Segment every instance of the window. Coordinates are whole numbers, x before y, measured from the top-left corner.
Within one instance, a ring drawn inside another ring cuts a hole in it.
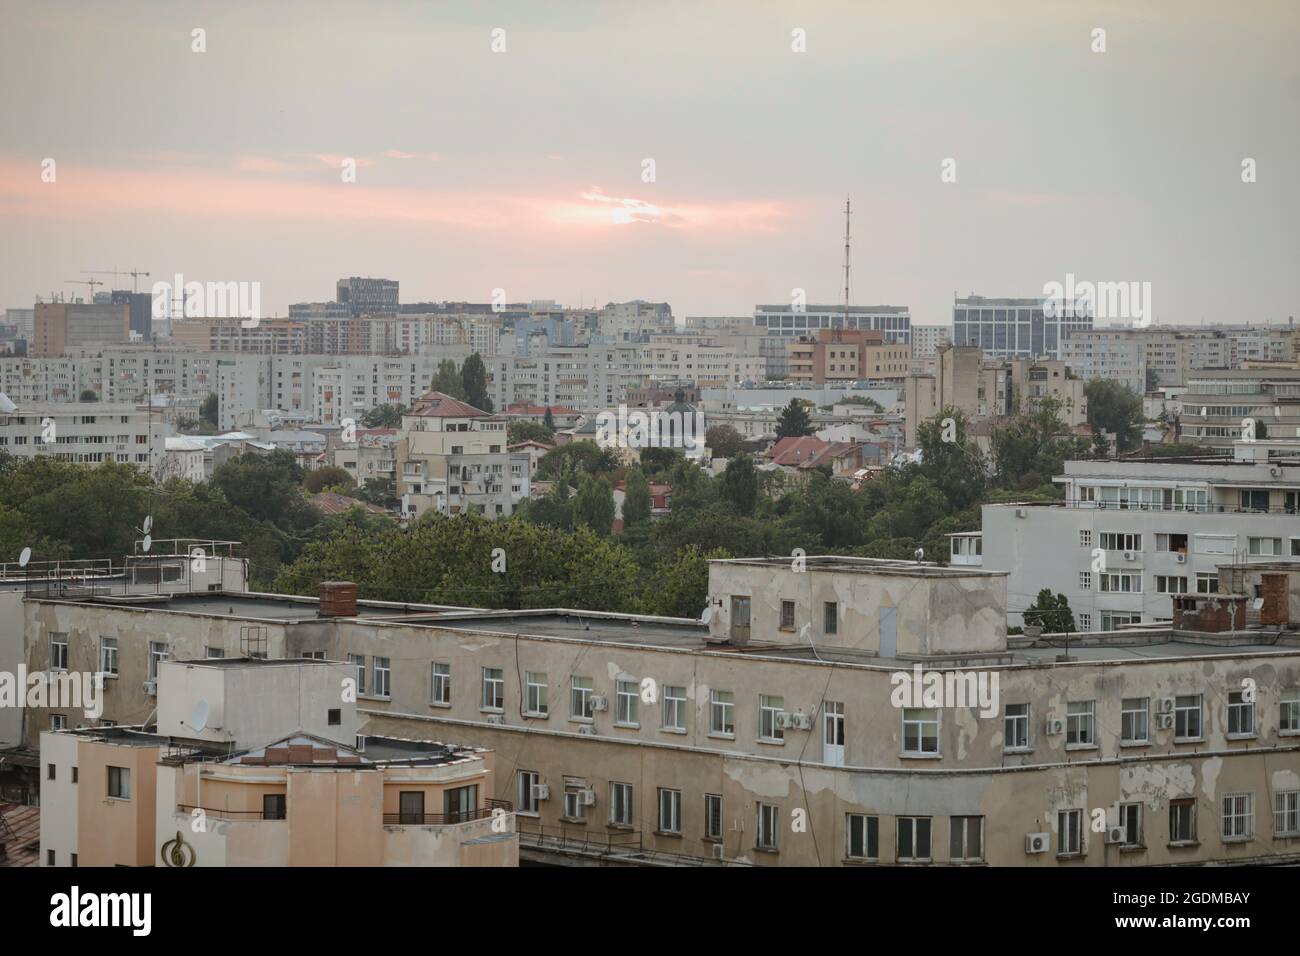
[[[1142,846],[1142,803],[1126,803],[1119,806],[1119,822],[1124,831],[1123,846],[1130,847]]]
[[[1218,576],[1217,572],[1198,572],[1196,576],[1196,593],[1206,594],[1209,593],[1218,593]]]
[[[367,690],[366,676],[367,670],[365,655],[359,655],[349,654],[348,659],[356,667],[356,681],[358,694],[366,694]]]
[[[722,796],[715,794],[704,794],[705,828],[704,836],[706,840],[719,840],[723,839],[722,820]]]
[[[639,726],[639,688],[636,680],[617,680],[616,685],[616,699],[615,724],[634,727]]]
[[[1092,531],[1089,529],[1079,530],[1079,545],[1084,548],[1091,548],[1092,544]]]
[[[1169,815],[1170,843],[1196,843],[1195,814],[1195,801],[1191,799],[1170,800]]]
[[[110,766],[107,768],[108,786],[108,797],[118,799],[130,799],[130,769]]]
[[[793,630],[795,625],[795,601],[784,600],[781,602],[780,619],[780,630]]]
[[[1281,538],[1248,537],[1248,553],[1253,556],[1280,556],[1284,554]]]
[[[580,822],[585,822],[585,805],[584,798],[587,790],[579,783],[566,781],[564,797],[564,819]]]
[[[757,832],[757,849],[774,850],[778,849],[779,808],[774,804],[757,803],[757,810],[758,827]]]
[[[977,862],[983,860],[983,828],[984,818],[980,816],[955,816],[950,818],[950,859],[954,862]]]
[[[445,663],[433,662],[431,666],[431,703],[441,705],[450,705],[451,699],[450,665]]]
[[[1245,700],[1245,692],[1229,692],[1228,697],[1228,724],[1227,731],[1230,736],[1255,736],[1255,709],[1254,702]]]
[[[924,862],[931,860],[931,817],[899,817],[897,821],[897,861],[902,862]]]
[[[545,716],[549,715],[549,691],[547,674],[539,672],[526,672],[526,712],[532,715]]]
[[[1278,837],[1291,836],[1300,836],[1300,790],[1287,790],[1274,792],[1274,835]]]
[[[1282,692],[1279,707],[1279,731],[1283,733],[1295,733],[1300,732],[1300,690],[1289,690]]]
[[[102,674],[117,676],[118,672],[118,638],[100,637],[99,669]]]
[[[633,822],[633,789],[631,784],[615,782],[611,783],[610,810],[610,821],[612,825],[631,826]]]
[[[341,725],[341,709],[327,709],[327,722],[329,726],[337,726]]]
[[[1082,590],[1090,590],[1092,586],[1092,573],[1089,571],[1079,571],[1079,588]]]
[[[74,868],[78,867],[78,853],[71,853],[70,857],[71,861],[71,867]]]
[[[1250,840],[1253,836],[1254,821],[1253,804],[1253,794],[1227,794],[1223,800],[1223,837],[1224,841],[1237,840]]]
[[[593,685],[590,677],[571,677],[571,700],[570,717],[576,719],[592,719],[593,713],[591,702]]]
[[[66,671],[68,668],[68,635],[64,633],[51,633],[49,639],[49,670]]]
[[[1082,809],[1071,809],[1058,812],[1058,856],[1077,855],[1082,853],[1082,821],[1083,813]]]
[[[1029,711],[1030,705],[1026,703],[1007,704],[1004,719],[1004,750],[1023,750],[1029,748]]]
[[[374,680],[374,695],[387,698],[391,696],[391,667],[389,658],[376,656],[373,660]]]
[[[423,791],[399,791],[399,823],[405,825],[423,825],[425,817],[425,795]]]
[[[662,726],[664,730],[686,731],[686,714],[687,700],[685,687],[670,685],[665,685],[663,690],[664,694],[663,707],[663,721]]]
[[[838,606],[837,602],[825,602],[824,607],[823,630],[824,635],[833,635],[838,633]]]
[[[263,820],[286,820],[286,794],[264,794],[263,799]]]
[[[499,711],[504,708],[504,685],[503,668],[482,667],[482,690],[481,709]]]
[[[710,713],[710,734],[734,735],[734,692],[713,690],[711,694]]]
[[[1202,695],[1189,695],[1176,697],[1175,718],[1175,740],[1199,740],[1202,735]]]
[[[224,658],[224,648],[212,647],[210,646],[205,648],[205,657],[208,659],[219,659]]]
[[[52,731],[61,731],[67,729],[67,719],[66,715],[60,714],[49,714],[49,729]]]
[[[148,680],[152,681],[156,681],[158,677],[158,665],[169,657],[168,646],[165,642],[149,642],[149,649],[148,674]]]
[[[47,866],[55,866],[56,862],[55,851],[53,850],[47,850]]]
[[[760,739],[770,741],[784,741],[784,732],[782,728],[777,726],[777,715],[783,711],[784,705],[783,697],[767,695],[759,695],[759,720],[758,735]]]
[[[860,814],[846,814],[846,857],[855,860],[879,860],[879,817]]]
[[[1142,535],[1132,533],[1100,532],[1100,545],[1103,550],[1110,551],[1132,551],[1136,552],[1142,550]]]
[[[1088,701],[1068,702],[1066,727],[1067,733],[1066,741],[1067,745],[1084,746],[1095,746],[1095,701]]]
[[[1149,698],[1130,698],[1122,700],[1121,725],[1121,742],[1126,743],[1149,743]]]
[[[903,713],[903,754],[908,755],[938,755],[938,750],[939,713],[937,709],[904,708]]]
[[[533,771],[519,770],[518,775],[518,796],[517,805],[519,813],[535,815],[539,813],[539,802],[535,796],[533,788],[540,783],[540,774]]]
[[[681,834],[681,791],[661,788],[658,791],[658,829],[660,833]]]
[[[75,766],[71,768],[71,782],[74,784],[78,783],[79,775],[79,768]]]
[[[1114,593],[1142,593],[1142,579],[1139,573],[1121,573],[1117,572],[1099,574],[1099,583],[1101,592]]]
[[[1078,627],[1081,632],[1086,632],[1091,630],[1092,620],[1092,614],[1085,612],[1083,612],[1078,615]]]
[[[455,823],[467,821],[473,819],[478,807],[478,785],[473,785],[444,790],[444,812],[445,820],[449,823]]]
[[[1155,575],[1156,593],[1167,594],[1183,594],[1188,592],[1188,578],[1184,576],[1173,576]]]

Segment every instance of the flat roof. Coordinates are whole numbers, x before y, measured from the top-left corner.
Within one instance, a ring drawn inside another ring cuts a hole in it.
[[[900,560],[829,555],[825,556],[808,556],[803,559],[803,564],[807,571],[818,571],[870,575],[874,574],[928,577],[1006,576],[1008,572],[989,570],[971,566],[944,566],[936,563]],[[744,565],[791,569],[793,558],[782,557],[716,559],[709,560],[711,565]]]
[[[515,611],[481,612],[394,623],[415,623],[456,630],[527,635],[531,637],[549,637],[615,643],[643,644],[670,647],[702,647],[710,631],[704,622],[673,618],[662,618],[560,609],[544,609],[539,611]]]

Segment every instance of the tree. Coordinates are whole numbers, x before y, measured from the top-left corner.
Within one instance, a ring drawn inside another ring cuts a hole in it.
[[[363,414],[361,421],[362,426],[369,429],[382,428],[400,428],[402,416],[409,411],[405,405],[387,403],[375,407]]]
[[[555,423],[551,408],[548,404],[545,410],[542,424],[547,430],[553,434],[555,430]]]
[[[691,544],[666,556],[656,564],[645,598],[646,611],[653,615],[698,619],[705,608],[708,598],[708,560],[732,557],[729,552],[720,548],[705,551],[695,544]]]
[[[985,488],[986,480],[984,459],[978,447],[967,435],[968,424],[965,415],[957,408],[947,406],[932,418],[918,424],[916,442],[921,452],[920,473],[929,478],[954,509],[963,509],[978,501]]]
[[[511,445],[531,440],[551,445],[554,441],[554,433],[542,423],[525,419],[509,422],[507,433],[507,442]]]
[[[390,510],[398,506],[400,502],[395,493],[395,480],[383,478],[367,478],[352,494],[360,500]]]
[[[355,483],[351,474],[345,468],[330,465],[313,470],[306,474],[303,483],[305,489],[312,494],[316,494],[328,488],[339,486],[344,486],[350,489]]]
[[[730,425],[714,425],[706,430],[705,443],[715,457],[724,458],[732,458],[740,449],[743,439],[737,429]]]
[[[431,391],[440,392],[458,400],[466,400],[462,377],[453,359],[447,359],[440,362],[431,384]]]
[[[653,477],[670,474],[679,461],[685,460],[682,450],[666,447],[649,446],[641,449],[639,456],[641,466],[647,477]]]
[[[199,413],[200,419],[206,421],[214,428],[218,427],[218,397],[215,393],[211,393],[200,403]]]
[[[464,400],[474,407],[487,412],[493,412],[493,403],[488,393],[486,368],[480,355],[476,352],[469,357],[464,363],[461,371]]]
[[[643,472],[638,468],[634,468],[629,471],[625,480],[625,493],[622,511],[624,531],[651,518],[652,498],[649,485]]]
[[[574,502],[574,521],[579,526],[585,525],[602,537],[609,535],[612,531],[615,509],[611,486],[605,478],[585,475],[580,480]]]
[[[1116,433],[1119,452],[1131,451],[1140,443],[1141,426],[1144,419],[1142,398],[1117,380],[1094,378],[1085,385],[1085,393],[1088,403],[1088,421],[1093,428]]]
[[[992,448],[996,474],[1001,487],[1032,490],[1050,483],[1053,476],[1060,473],[1067,458],[1086,456],[1091,449],[1091,443],[1070,433],[1059,417],[1060,402],[1052,398],[1044,398],[1002,427],[997,429],[992,436]]]
[[[602,474],[611,472],[617,469],[619,465],[617,456],[612,449],[603,449],[592,440],[574,441],[552,449],[539,460],[537,477],[544,480],[563,477],[570,471],[580,471],[592,474]]]
[[[1026,626],[1040,626],[1044,633],[1062,633],[1075,631],[1075,621],[1066,596],[1062,594],[1053,595],[1050,589],[1044,588],[1038,592],[1035,602],[1023,612],[1023,619]]]
[[[751,456],[742,452],[731,459],[721,477],[719,492],[720,498],[730,503],[737,513],[747,517],[753,515],[758,501],[758,474]]]
[[[800,437],[812,434],[814,430],[806,405],[797,398],[792,398],[790,402],[779,415],[776,432],[778,439],[789,437]]]
[[[99,398],[96,392],[92,389],[87,388],[81,391],[79,401],[82,402],[97,402]]]

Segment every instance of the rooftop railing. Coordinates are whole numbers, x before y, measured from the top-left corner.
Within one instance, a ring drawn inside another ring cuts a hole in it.
[[[383,815],[383,825],[414,826],[437,826],[450,825],[490,818],[499,810],[508,813],[513,810],[512,802],[495,799],[487,799],[484,806],[478,809],[457,811],[439,814],[426,814],[411,812],[387,813]]]

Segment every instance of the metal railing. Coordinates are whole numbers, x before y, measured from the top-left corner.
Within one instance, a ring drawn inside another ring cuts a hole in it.
[[[498,809],[508,813],[513,809],[512,802],[503,800],[488,799],[482,808],[438,814],[424,814],[411,812],[385,813],[383,817],[384,826],[436,826],[451,825],[478,820],[491,818]]]
[[[269,821],[284,821],[287,817],[287,807],[284,811],[246,810],[233,810],[222,808],[198,807],[190,805],[177,804],[177,812],[189,815],[198,809],[204,814],[220,819],[227,819],[236,822]]]
[[[725,865],[748,865],[732,861],[686,853],[645,848],[642,832],[636,831],[600,834],[563,826],[546,826],[518,818],[516,828],[522,846],[530,846],[540,850],[569,851],[619,858],[631,865],[703,866],[715,863]]]

